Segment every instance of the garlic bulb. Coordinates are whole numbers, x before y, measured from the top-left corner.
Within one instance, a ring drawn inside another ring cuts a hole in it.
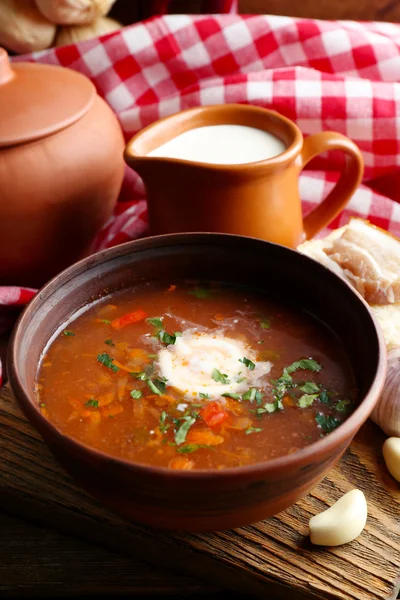
[[[51,46],[56,34],[56,26],[50,22],[40,13],[35,4],[34,0],[1,0],[0,5],[0,45],[5,47],[9,50],[18,53],[27,53],[42,50]]]
[[[123,26],[118,22],[109,18],[105,17],[98,19],[93,23],[89,25],[80,25],[60,28],[60,29],[55,41],[55,46],[57,47],[71,44],[75,44],[82,41],[110,33],[120,29]]]
[[[36,4],[41,13],[51,22],[58,25],[65,25],[88,24],[105,15],[108,13],[115,0],[36,0]]]
[[[400,437],[400,382],[399,378],[400,374],[400,347],[393,347],[388,352],[388,366],[386,379],[383,391],[380,399],[377,405],[371,415],[371,419],[383,430],[385,434],[389,436]]]

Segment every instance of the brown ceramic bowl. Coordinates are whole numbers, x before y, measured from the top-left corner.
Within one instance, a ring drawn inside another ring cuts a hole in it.
[[[386,355],[384,340],[365,302],[340,278],[313,260],[290,249],[264,241],[231,235],[192,233],[160,236],[127,243],[85,259],[64,271],[43,288],[24,311],[13,334],[8,359],[9,379],[19,405],[63,466],[86,490],[104,504],[129,518],[158,527],[185,530],[209,530],[230,528],[258,521],[290,506],[317,484],[342,454],[377,402],[385,379]],[[250,466],[217,470],[177,471],[141,465],[111,457],[64,435],[40,414],[33,391],[38,363],[44,348],[57,329],[88,303],[115,290],[132,286],[139,282],[162,279],[167,283],[181,278],[211,279],[246,285],[267,292],[273,291],[284,299],[294,299],[300,307],[307,310],[333,329],[342,341],[352,365],[360,392],[360,406],[338,429],[315,443],[293,454]]]

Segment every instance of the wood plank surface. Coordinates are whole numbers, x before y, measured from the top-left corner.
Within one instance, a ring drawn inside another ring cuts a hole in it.
[[[132,557],[113,552],[104,547],[50,530],[4,513],[0,513],[0,595],[1,599],[12,598],[30,598],[91,597],[112,598],[128,596],[138,598],[185,598],[217,600],[222,597],[223,592],[212,586],[143,562]]]
[[[102,507],[77,487],[56,463],[38,435],[24,419],[7,387],[0,392],[0,503],[5,509],[54,526],[61,531],[72,533],[105,545],[114,550],[199,578],[212,584],[238,592],[285,599],[376,600],[395,598],[399,587],[400,563],[400,488],[385,470],[381,456],[382,435],[372,423],[366,424],[340,463],[310,495],[283,513],[252,526],[210,534],[184,534],[159,532],[127,521]],[[366,528],[358,540],[337,549],[312,548],[308,541],[308,521],[311,516],[323,510],[344,493],[356,486],[365,492],[369,507],[369,516]]]

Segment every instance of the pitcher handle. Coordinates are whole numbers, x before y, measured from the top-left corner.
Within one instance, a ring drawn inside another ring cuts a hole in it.
[[[364,169],[364,165],[362,155],[357,145],[344,135],[334,132],[322,132],[310,136],[304,140],[303,147],[299,157],[300,161],[300,170],[302,170],[309,161],[323,152],[331,150],[342,150],[348,157],[340,177],[334,188],[330,191],[326,198],[310,213],[304,219],[304,231],[307,239],[311,238],[325,226],[329,224],[345,206],[361,181]]]

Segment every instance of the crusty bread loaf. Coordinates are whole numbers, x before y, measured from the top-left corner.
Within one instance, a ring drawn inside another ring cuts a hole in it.
[[[368,303],[381,326],[388,348],[400,346],[400,241],[389,233],[361,219],[353,218],[346,226],[336,230],[323,239],[307,241],[299,246],[298,250],[321,263],[348,281],[364,298]]]
[[[384,305],[400,302],[400,241],[389,233],[361,219],[353,218],[346,226],[334,231],[324,239],[307,241],[299,246],[298,250],[320,262],[350,282],[370,305]]]

